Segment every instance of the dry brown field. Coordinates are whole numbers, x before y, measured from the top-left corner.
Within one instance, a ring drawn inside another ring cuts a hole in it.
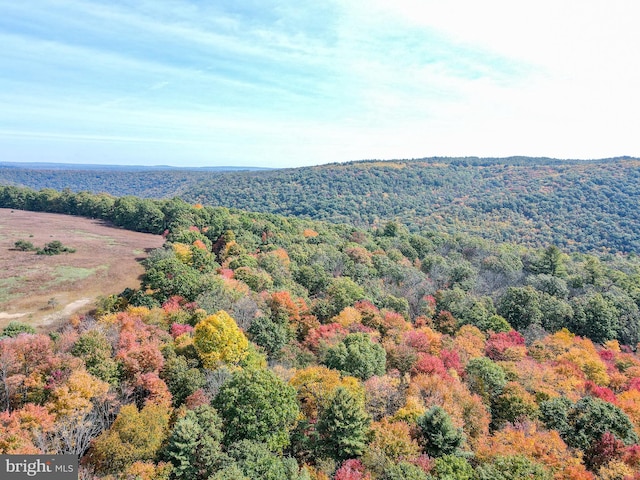
[[[64,215],[5,209],[0,209],[0,329],[14,319],[39,328],[45,329],[74,314],[85,313],[93,308],[98,297],[122,292],[126,288],[138,288],[143,269],[140,262],[150,251],[163,245],[162,236],[134,232],[114,227],[99,220]],[[40,248],[54,240],[59,240],[65,246],[75,249],[76,253],[67,253],[51,256],[14,250],[14,243],[19,240],[25,240]]]

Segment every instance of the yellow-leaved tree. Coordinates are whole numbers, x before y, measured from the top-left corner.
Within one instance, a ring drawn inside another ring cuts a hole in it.
[[[231,316],[221,309],[216,313],[205,318],[196,325],[194,335],[194,346],[203,363],[205,368],[214,369],[223,364],[236,365],[245,359],[249,352],[249,346],[247,338]]]
[[[94,406],[92,400],[105,396],[109,389],[109,384],[95,377],[84,370],[76,370],[71,375],[67,382],[54,389],[51,396],[53,401],[50,404],[50,412],[56,415],[60,418],[65,416],[78,415],[82,415],[92,410]]]
[[[359,381],[355,377],[349,376],[343,376],[336,370],[330,369],[324,366],[310,366],[306,368],[297,370],[289,382],[297,391],[297,398],[302,411],[308,419],[317,419],[318,411],[327,407],[337,388],[342,387],[347,389],[354,397],[364,404],[365,397],[363,388]]]
[[[133,404],[123,406],[111,427],[94,440],[87,457],[88,462],[99,474],[116,474],[124,471],[136,462],[145,462],[154,460],[167,435],[169,430],[170,411],[166,406],[149,403],[140,410]]]

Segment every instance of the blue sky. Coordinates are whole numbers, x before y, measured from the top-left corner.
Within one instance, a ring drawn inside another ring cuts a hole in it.
[[[639,155],[640,59],[639,1],[546,0],[515,2],[511,0],[352,0],[316,2],[272,1],[172,1],[0,0],[0,161],[48,161],[52,162],[198,166],[231,165],[286,167],[365,159],[416,158],[430,156],[499,156],[520,155],[582,158]]]

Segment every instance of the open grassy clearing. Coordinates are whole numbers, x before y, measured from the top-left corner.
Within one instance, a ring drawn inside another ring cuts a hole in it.
[[[65,316],[90,310],[96,297],[120,292],[128,287],[133,288],[138,286],[143,269],[140,262],[149,251],[162,245],[163,240],[160,236],[133,232],[110,226],[101,221],[63,215],[4,209],[0,209],[0,329],[12,320],[19,320],[41,328]],[[75,253],[50,256],[14,250],[14,243],[19,240],[25,240],[40,248],[54,240],[60,240],[63,245],[76,249]]]

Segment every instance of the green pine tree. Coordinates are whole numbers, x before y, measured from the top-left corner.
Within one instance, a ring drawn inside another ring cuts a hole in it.
[[[461,429],[455,427],[450,417],[444,409],[439,406],[434,406],[418,418],[418,424],[424,443],[424,450],[430,457],[440,457],[446,455],[455,455],[465,440],[465,436]]]
[[[203,405],[193,410],[188,411],[186,415],[177,421],[165,447],[162,453],[162,457],[173,464],[173,477],[178,480],[205,480],[217,470],[227,458],[221,449],[222,431],[222,422],[215,409],[207,405]]]
[[[336,391],[328,406],[319,414],[317,429],[320,439],[320,449],[329,456],[339,461],[360,456],[364,453],[367,445],[366,438],[369,429],[370,419],[363,406],[347,389],[340,387]]]

